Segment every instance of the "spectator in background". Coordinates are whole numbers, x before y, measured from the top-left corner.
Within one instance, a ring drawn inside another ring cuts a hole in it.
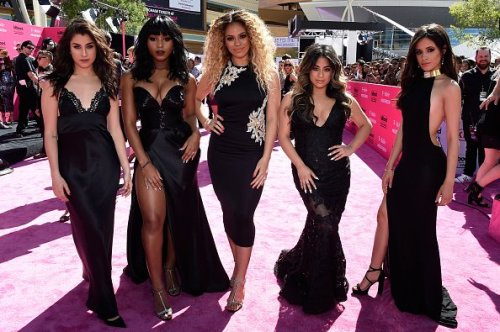
[[[30,56],[33,52],[35,46],[32,41],[26,40],[21,45],[21,52],[16,60],[15,69],[17,81],[16,87],[20,102],[19,103],[19,115],[18,124],[16,128],[16,133],[18,137],[22,137],[24,135],[24,131],[28,124],[28,119],[29,111],[35,112],[36,108],[37,94],[35,86],[38,82],[38,78],[36,75],[32,59]]]
[[[45,127],[43,121],[41,97],[42,90],[45,82],[42,81],[45,76],[49,74],[53,71],[52,63],[53,59],[53,55],[52,52],[45,50],[41,50],[37,55],[38,68],[36,69],[36,73],[39,79],[39,83],[37,86],[37,91],[38,95],[37,100],[37,108],[35,112],[37,124],[39,126],[43,143],[44,143],[44,134]],[[46,158],[46,156],[44,144],[42,143],[42,148],[40,153],[34,155],[34,159]]]
[[[199,56],[195,56],[194,60],[195,62],[195,67],[198,71],[200,76],[202,73],[202,64],[201,57]]]
[[[122,75],[125,70],[122,65],[122,63],[121,58],[122,58],[121,54],[117,53],[118,52],[113,52],[113,60],[115,64],[116,68],[115,75],[117,82],[118,86],[120,86],[120,80]],[[111,46],[112,42],[112,38],[111,34],[107,31],[104,31],[105,36],[109,47],[112,48]]]
[[[460,79],[459,83],[461,88],[463,105],[462,106],[462,119],[464,136],[466,143],[465,165],[463,174],[459,176],[454,181],[458,183],[471,182],[478,163],[480,166],[484,160],[484,150],[479,140],[475,135],[473,129],[477,124],[481,115],[479,105],[486,99],[488,91],[493,85],[491,79],[493,72],[490,68],[491,50],[486,47],[481,47],[476,50],[476,67],[464,73]],[[479,202],[478,205],[482,206]]]
[[[13,108],[13,100],[15,88],[15,83],[13,71],[13,64],[9,57],[8,53],[5,49],[0,52],[0,129],[9,129],[11,128],[10,124],[12,120]]]
[[[286,59],[288,60],[284,60],[284,71],[285,77],[283,86],[282,95],[283,96],[289,91],[290,91],[293,85],[297,80],[297,77],[295,73],[295,67],[293,63],[290,59]]]
[[[129,70],[132,68],[135,61],[135,46],[131,46],[126,50],[127,55],[123,63],[123,66],[125,70]]]
[[[194,59],[190,58],[188,60],[188,69],[191,74],[197,79],[200,75],[200,73],[197,67],[196,67]]]

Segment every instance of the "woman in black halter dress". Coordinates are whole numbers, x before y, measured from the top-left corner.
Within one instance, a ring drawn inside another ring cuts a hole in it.
[[[448,36],[440,25],[433,24],[419,28],[413,37],[409,48],[407,64],[402,75],[402,88],[397,106],[402,110],[402,157],[394,171],[392,182],[387,194],[387,207],[389,227],[389,257],[392,294],[397,307],[403,311],[427,315],[441,324],[450,327],[457,327],[456,316],[457,308],[442,284],[439,251],[436,233],[437,207],[445,205],[451,201],[458,154],[458,132],[460,117],[460,89],[456,82],[457,76],[453,64],[453,56]],[[446,121],[448,154],[445,155],[436,137],[442,121]],[[388,171],[392,172],[392,165],[388,165]]]
[[[275,274],[283,282],[280,294],[291,303],[301,305],[305,313],[318,314],[330,310],[334,305],[347,299],[346,262],[338,230],[350,186],[350,170],[348,157],[363,144],[371,130],[371,124],[356,101],[345,94],[345,83],[341,78],[342,67],[340,61],[331,46],[313,44],[307,49],[301,64],[298,80],[291,93],[285,95],[280,110],[279,138],[282,148],[292,162],[292,172],[296,188],[300,194],[308,213],[304,229],[295,247],[282,252],[275,266]],[[342,136],[346,120],[350,117],[357,124],[358,130],[350,145],[342,145]],[[294,132],[295,146],[291,144],[290,129]]]
[[[193,295],[226,290],[229,285],[229,279],[221,264],[209,226],[199,191],[196,175],[200,156],[199,143],[200,138],[194,114],[194,96],[196,89],[195,79],[188,71],[182,35],[177,25],[168,17],[159,16],[149,19],[140,31],[135,50],[136,60],[131,71],[122,77],[122,89],[124,121],[128,138],[137,158],[134,174],[134,188],[128,228],[127,254],[128,262],[125,272],[134,281],[138,283],[150,278],[153,289],[156,315],[163,320],[171,319],[172,313],[167,293],[173,296],[179,295],[181,289]],[[141,131],[137,130],[136,124],[137,118],[141,119]]]
[[[48,82],[42,83],[43,89],[42,101],[45,125],[45,144],[51,170],[53,190],[57,197],[66,202],[70,215],[73,238],[84,268],[84,277],[89,283],[87,306],[109,325],[117,327],[125,327],[125,322],[119,317],[111,277],[111,262],[113,238],[115,204],[121,166],[124,173],[123,193],[129,195],[131,188],[130,171],[125,151],[125,144],[120,126],[117,96],[117,88],[113,73],[114,69],[112,54],[100,29],[82,19],[77,19],[67,27],[59,45],[54,72],[47,77]],[[71,317],[70,312],[64,317]]]

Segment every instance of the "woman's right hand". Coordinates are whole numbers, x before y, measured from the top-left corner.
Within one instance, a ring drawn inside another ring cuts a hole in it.
[[[297,172],[299,177],[300,185],[301,188],[306,194],[307,192],[312,193],[312,189],[317,189],[314,180],[319,180],[319,179],[313,171],[308,167],[304,165],[304,166],[300,167],[297,168]]]
[[[207,119],[203,125],[204,129],[210,132],[214,132],[219,135],[221,135],[224,131],[224,127],[222,123],[222,121],[224,121],[223,117],[219,115],[214,113],[214,118],[212,119]]]
[[[158,190],[163,190],[163,180],[159,172],[155,166],[151,163],[151,161],[146,162],[146,163],[138,167],[141,167],[145,184],[147,190],[151,189]]]
[[[492,93],[480,104],[480,109],[484,110],[488,110],[489,105],[492,103],[494,103],[494,105],[498,105],[500,102],[500,94],[496,94]]]
[[[52,189],[54,193],[57,198],[64,202],[68,202],[68,198],[71,194],[69,187],[67,183],[61,175],[57,175],[52,178]]]
[[[385,195],[388,191],[392,186],[392,183],[394,174],[394,170],[390,169],[385,169],[384,172],[382,179],[382,189]]]

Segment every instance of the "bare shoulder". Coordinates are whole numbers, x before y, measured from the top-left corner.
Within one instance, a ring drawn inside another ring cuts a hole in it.
[[[435,80],[437,87],[445,94],[447,94],[452,93],[450,94],[460,93],[460,87],[458,83],[454,80],[443,74],[440,78]]]

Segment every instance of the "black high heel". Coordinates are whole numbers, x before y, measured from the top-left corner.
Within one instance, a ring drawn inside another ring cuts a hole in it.
[[[384,285],[385,277],[382,267],[378,268],[374,268],[370,265],[369,268],[365,274],[364,279],[366,279],[369,283],[369,284],[365,289],[361,289],[359,283],[354,287],[352,289],[352,294],[355,295],[367,295],[369,290],[374,283],[379,282],[377,294],[379,295],[382,294]],[[371,280],[367,277],[368,273],[372,272],[376,272],[379,271],[380,273],[378,279],[374,281]]]
[[[466,192],[468,192],[469,193],[468,198],[468,204],[471,205],[474,203],[478,205],[480,207],[485,207],[485,208],[489,207],[488,203],[484,202],[482,197],[479,196],[481,192],[482,192],[484,188],[480,186],[477,182],[473,182],[466,188]]]

